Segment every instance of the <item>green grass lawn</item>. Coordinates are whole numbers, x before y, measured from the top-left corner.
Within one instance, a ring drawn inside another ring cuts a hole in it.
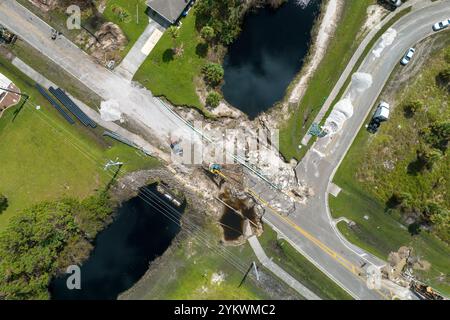
[[[266,225],[263,235],[259,239],[267,255],[273,258],[273,261],[281,267],[287,272],[313,292],[323,299],[334,300],[344,300],[353,299],[350,295],[341,288],[317,268],[297,251],[286,241],[282,239],[277,239],[276,233]]]
[[[219,245],[220,234],[218,226],[209,222],[203,231],[215,237],[212,242],[223,248],[224,251],[219,251],[216,246],[214,249],[208,248],[195,236],[190,235],[171,247],[150,278],[145,281],[139,293],[131,296],[131,298],[146,299],[174,299],[178,300],[189,299],[197,299],[201,300],[214,299],[249,300],[270,299],[271,297],[267,290],[274,290],[257,283],[254,274],[244,280],[244,273],[236,268],[230,261],[230,255],[223,252],[231,252],[231,257],[246,269],[250,267],[253,261],[257,261],[251,248],[248,243],[237,247]],[[223,274],[223,280],[219,283],[212,281],[214,275]],[[274,276],[273,281],[278,282],[280,286],[286,287]],[[289,293],[291,288],[287,288]],[[293,297],[296,293],[292,292]]]
[[[404,88],[396,92],[396,98],[391,105],[395,106],[391,119],[383,125],[377,135],[371,135],[363,128],[359,133],[348,154],[337,172],[334,182],[341,187],[342,191],[337,198],[330,196],[330,205],[334,218],[344,216],[357,223],[352,228],[341,222],[338,227],[345,236],[352,242],[385,260],[387,259],[389,252],[398,250],[400,246],[411,246],[414,250],[414,254],[431,263],[431,269],[426,272],[415,272],[421,279],[446,295],[450,295],[450,247],[431,232],[423,230],[417,235],[411,235],[407,227],[401,223],[400,212],[396,209],[389,209],[386,203],[395,191],[409,192],[414,199],[439,201],[445,208],[449,208],[449,158],[448,153],[437,163],[432,171],[416,174],[407,173],[408,165],[415,160],[420,128],[428,124],[430,118],[449,121],[449,95],[436,85],[435,76],[445,65],[442,49],[427,60],[426,67]],[[426,105],[426,109],[410,118],[406,117],[401,106],[402,101],[421,101]]]
[[[306,149],[300,150],[298,146],[304,134],[306,134],[315,116],[322,106],[347,65],[362,39],[362,36],[358,36],[367,16],[367,10],[368,6],[374,4],[376,0],[360,0],[356,1],[345,1],[342,17],[339,23],[334,36],[331,41],[326,54],[310,81],[304,96],[299,105],[293,108],[291,118],[280,127],[280,150],[284,157],[289,160],[293,158],[300,159]]]
[[[151,90],[154,95],[166,97],[173,104],[198,108],[198,109],[207,114],[206,108],[202,105],[196,92],[196,87],[195,85],[196,77],[200,74],[202,66],[207,62],[201,51],[204,49],[202,43],[195,27],[195,15],[192,11],[187,17],[182,20],[178,42],[183,48],[182,56],[174,57],[172,51],[173,45],[173,41],[167,31],[162,37],[142,66],[135,75],[134,79]]]
[[[204,245],[190,237],[169,250],[167,259],[161,262],[166,268],[158,268],[153,275],[149,278],[138,296],[147,299],[266,299],[271,298],[267,291],[275,288],[262,288],[253,280],[249,278],[239,287],[244,275],[219,254],[211,250],[205,250]],[[269,257],[270,257],[286,271],[307,287],[324,299],[353,299],[349,295],[296,251],[293,247],[283,240],[277,240],[277,234],[266,225],[263,235],[259,237],[261,244]],[[238,247],[229,246],[225,249],[232,253],[236,259],[246,266],[250,266],[252,262],[257,260],[250,246],[247,243]],[[225,280],[219,284],[211,283],[212,275],[223,273]],[[210,227],[208,233],[220,235]],[[268,270],[264,269],[265,273],[271,274]],[[278,282],[277,277],[272,275]]]
[[[0,119],[0,153],[1,157],[0,176],[0,193],[7,195],[9,206],[6,211],[0,214],[0,231],[4,229],[11,217],[21,210],[41,201],[57,199],[64,196],[82,198],[91,194],[97,189],[102,188],[112,179],[103,169],[103,165],[109,159],[114,159],[118,157],[125,162],[122,173],[142,168],[150,168],[157,164],[157,160],[137,154],[134,149],[112,141],[106,141],[101,137],[102,129],[91,130],[83,127],[79,124],[72,126],[67,123],[34,88],[34,82],[22,74],[6,60],[0,57],[0,71],[14,82],[22,91],[30,96],[29,102],[22,108],[18,105],[7,110]],[[35,110],[34,105],[41,105],[41,110]]]
[[[105,19],[119,25],[119,26],[128,38],[129,42],[127,46],[122,53],[123,58],[138,39],[149,23],[149,18],[146,13],[147,7],[146,0],[108,0],[107,5],[103,14]]]

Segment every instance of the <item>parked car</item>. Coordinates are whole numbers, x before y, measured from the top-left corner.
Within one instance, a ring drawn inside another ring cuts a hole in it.
[[[400,63],[405,66],[409,63],[413,56],[414,56],[415,50],[414,48],[410,48],[407,52],[402,59]]]
[[[437,23],[433,25],[433,29],[434,31],[438,31],[444,29],[448,27],[450,23],[450,19],[446,20],[445,20]]]
[[[400,0],[390,0],[388,1],[392,6],[396,7],[400,7],[402,5],[402,1]]]
[[[376,110],[368,126],[367,125],[367,129],[370,133],[375,134],[378,130],[382,122],[388,121],[390,113],[390,107],[388,103],[387,102],[381,101]]]

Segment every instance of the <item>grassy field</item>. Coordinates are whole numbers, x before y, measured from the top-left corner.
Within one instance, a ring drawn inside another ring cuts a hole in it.
[[[139,82],[151,90],[154,95],[166,97],[171,103],[177,105],[183,105],[197,108],[207,114],[206,108],[202,105],[196,92],[195,81],[206,61],[202,52],[203,48],[202,43],[195,27],[195,16],[192,12],[186,18],[182,20],[178,42],[183,48],[183,52],[181,56],[173,56],[173,41],[169,34],[165,33],[144,63],[136,74],[134,80]]]
[[[280,151],[286,159],[300,159],[304,151],[298,149],[302,136],[306,133],[313,121],[315,116],[322,106],[347,65],[362,39],[360,32],[367,16],[367,10],[368,6],[374,4],[376,0],[360,0],[356,1],[345,1],[344,4],[343,14],[326,54],[310,81],[304,96],[299,105],[293,108],[291,118],[280,127]]]
[[[152,276],[145,281],[138,294],[134,293],[130,298],[147,299],[197,299],[201,300],[212,299],[251,300],[268,299],[272,298],[268,291],[274,291],[274,287],[256,283],[254,274],[244,280],[244,273],[235,267],[228,254],[224,257],[223,251],[208,248],[196,237],[190,235],[170,248],[154,270]],[[250,246],[246,244],[238,247],[226,246],[224,250],[231,254],[233,261],[239,261],[245,270],[250,267],[253,261],[257,261]],[[265,270],[264,278],[270,277],[270,283],[274,284],[292,298],[302,298],[294,292]],[[215,235],[217,244],[220,237],[219,227],[209,222],[204,231],[209,234]],[[223,281],[216,282],[212,279],[218,275],[222,275]]]
[[[10,78],[22,91],[30,96],[29,102],[21,108],[20,104],[7,110],[0,120],[0,152],[2,164],[0,168],[0,193],[7,195],[9,206],[0,216],[0,230],[4,229],[10,218],[21,210],[43,200],[52,200],[65,196],[69,196],[82,198],[93,193],[97,189],[102,188],[111,178],[103,169],[103,165],[109,159],[114,159],[118,157],[125,162],[122,173],[140,168],[148,168],[157,165],[156,160],[137,154],[134,149],[128,147],[112,141],[106,141],[101,137],[102,129],[92,130],[87,129],[78,124],[71,126],[58,114],[34,88],[34,82],[22,74],[6,60],[0,57],[0,72]],[[35,105],[41,106],[40,110],[35,109]]]
[[[66,91],[71,93],[71,95],[92,108],[99,107],[102,99],[81,82],[75,78],[61,67],[57,65],[37,50],[32,47],[25,42],[19,39],[15,43],[13,46],[8,46],[12,53],[49,80],[58,85]]]
[[[137,295],[131,295],[131,298],[158,299],[267,299],[274,298],[273,293],[280,291],[280,281],[267,270],[260,266],[260,270],[264,272],[263,278],[272,277],[268,285],[266,281],[262,284],[257,283],[254,278],[249,277],[241,284],[244,276],[230,262],[217,252],[205,249],[198,241],[188,238],[170,249],[150,278],[146,279],[146,283],[140,288]],[[352,299],[349,295],[302,256],[291,246],[283,240],[278,240],[275,232],[266,225],[264,233],[259,239],[268,256],[273,258],[276,263],[310,289],[324,299]],[[240,263],[249,267],[253,261],[258,261],[248,243],[238,247],[226,247],[227,251],[231,252]],[[224,274],[224,280],[219,284],[212,281],[213,275]],[[285,293],[295,298],[294,292],[289,288]],[[208,233],[220,235],[210,227]]]
[[[450,295],[449,267],[450,263],[450,247],[429,231],[423,230],[418,234],[411,233],[407,226],[403,224],[399,210],[391,207],[388,200],[394,192],[409,192],[413,198],[423,202],[430,200],[437,201],[448,210],[450,201],[448,193],[450,189],[448,178],[450,174],[448,153],[443,156],[431,171],[416,173],[408,172],[408,168],[416,157],[416,149],[419,143],[419,132],[432,121],[439,120],[448,121],[450,115],[449,102],[449,94],[436,85],[435,75],[447,65],[444,58],[444,51],[440,50],[427,60],[425,69],[411,80],[406,87],[398,91],[393,89],[393,104],[395,108],[390,121],[382,125],[381,129],[375,136],[370,135],[363,127],[337,173],[334,182],[343,189],[337,198],[329,197],[333,216],[337,217],[344,216],[355,222],[357,226],[351,227],[341,222],[338,227],[350,241],[386,260],[389,252],[398,250],[400,246],[411,246],[414,250],[413,254],[431,263],[431,268],[427,271],[414,271],[421,279],[446,295]],[[406,101],[421,101],[426,107],[412,117],[406,115],[401,104]]]
[[[273,230],[266,226],[263,234],[259,239],[268,256],[273,258],[274,263],[275,262],[296,279],[316,294],[323,299],[332,300],[346,300],[353,299],[352,297],[318,269],[304,257],[300,254],[286,241],[281,239],[277,239],[277,235]]]

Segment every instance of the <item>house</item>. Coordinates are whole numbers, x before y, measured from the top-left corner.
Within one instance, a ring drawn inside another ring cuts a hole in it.
[[[175,24],[180,18],[186,10],[193,2],[193,0],[147,0],[147,6],[149,7],[150,11],[155,13],[165,20],[167,22],[171,24]]]

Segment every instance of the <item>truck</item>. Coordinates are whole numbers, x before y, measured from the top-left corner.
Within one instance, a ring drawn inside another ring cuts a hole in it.
[[[400,7],[402,5],[402,1],[400,0],[388,0],[385,2],[387,2],[394,8]]]
[[[389,118],[390,112],[390,107],[388,103],[383,101],[382,100],[376,109],[374,114],[367,128],[369,132],[373,134],[377,132],[382,122],[386,122]]]

